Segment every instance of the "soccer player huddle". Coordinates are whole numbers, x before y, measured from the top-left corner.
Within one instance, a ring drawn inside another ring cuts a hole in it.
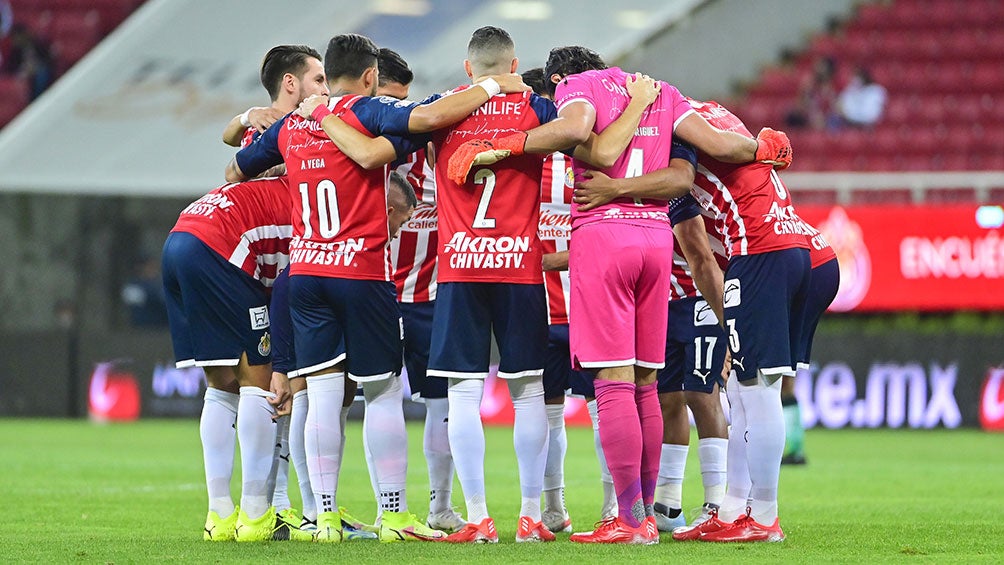
[[[498,542],[485,490],[485,438],[479,412],[494,334],[499,354],[498,376],[508,384],[514,408],[514,441],[522,496],[516,542],[546,542],[573,528],[564,503],[564,397],[568,392],[587,398],[605,495],[596,528],[569,535],[572,542],[654,544],[663,530],[679,541],[782,541],[777,505],[778,476],[786,439],[780,387],[808,357],[814,327],[837,291],[836,258],[819,233],[799,218],[777,170],[791,164],[792,149],[784,133],[765,128],[755,138],[726,107],[685,97],[670,84],[610,67],[593,51],[580,46],[552,48],[545,67],[517,75],[518,61],[510,34],[492,25],[473,32],[464,65],[472,83],[415,103],[406,100],[413,75],[399,55],[355,33],[333,37],[324,55],[304,46],[277,46],[266,55],[260,74],[273,106],[250,109],[227,124],[223,141],[243,147],[226,168],[227,182],[184,210],[164,247],[164,278],[177,365],[204,367],[209,385],[200,424],[209,501],[205,540],[403,541]],[[336,502],[348,409],[360,385],[365,404],[363,439],[378,511],[376,525],[361,523]],[[430,508],[425,521],[409,511],[406,494],[407,436],[403,411],[402,364],[406,365],[411,392],[427,406],[423,444],[429,474]],[[705,504],[688,525],[682,510],[682,483],[690,436],[688,406],[697,426]],[[239,505],[229,495],[235,441],[241,444],[242,489]],[[302,514],[292,510],[286,485],[292,458],[303,501]],[[454,471],[464,492],[466,519],[450,505]],[[719,399],[723,387],[730,405],[731,432]]]

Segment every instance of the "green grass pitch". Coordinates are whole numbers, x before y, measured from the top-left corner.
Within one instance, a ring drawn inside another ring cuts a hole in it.
[[[665,563],[799,562],[804,563],[903,563],[1004,562],[1004,435],[976,431],[814,430],[807,433],[808,466],[782,469],[780,501],[782,525],[789,539],[779,544],[724,545],[674,542],[665,534],[657,547],[581,546],[567,542],[567,533],[551,544],[514,544],[520,497],[510,429],[486,427],[488,450],[486,465],[489,508],[497,524],[502,543],[492,546],[453,546],[442,544],[355,542],[332,545],[285,542],[249,544],[203,542],[201,538],[206,506],[198,427],[195,420],[157,421],[109,425],[63,420],[3,420],[0,447],[4,461],[5,526],[0,534],[0,559],[5,563],[140,563],[174,561],[201,563],[269,562],[278,563],[636,563],[642,560]],[[566,473],[567,501],[576,530],[590,529],[600,510],[600,488],[590,429],[570,429]],[[338,501],[359,517],[373,519],[375,507],[361,448],[361,426],[350,425]],[[411,423],[408,498],[411,510],[423,518],[428,508],[420,424]],[[696,449],[692,449],[685,486],[685,508],[696,508],[702,500]],[[454,504],[463,507],[459,485],[454,490]],[[300,500],[294,485],[290,496]]]

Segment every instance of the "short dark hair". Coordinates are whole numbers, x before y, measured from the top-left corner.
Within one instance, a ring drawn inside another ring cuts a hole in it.
[[[410,208],[416,207],[418,202],[416,194],[412,185],[397,171],[392,171],[389,176],[389,186],[392,187],[396,186],[404,198],[406,205]]]
[[[314,58],[320,61],[321,57],[318,51],[308,46],[302,45],[278,45],[269,50],[266,54],[261,65],[260,76],[261,83],[268,92],[272,101],[276,101],[280,93],[283,76],[288,73],[301,78],[306,71],[308,66],[307,59]]]
[[[525,84],[531,87],[534,92],[541,96],[545,96],[549,94],[545,84],[544,70],[540,66],[526,71],[521,74],[522,79]]]
[[[563,77],[591,70],[600,70],[608,68],[601,56],[591,49],[580,46],[567,46],[552,48],[544,67],[545,85],[552,96],[556,90],[551,78],[555,73]]]
[[[378,56],[379,74],[378,86],[383,86],[391,82],[408,85],[413,81],[414,75],[407,63],[398,53],[388,48],[380,48]]]
[[[367,37],[357,34],[343,34],[331,38],[326,49],[324,60],[324,68],[326,77],[329,82],[343,77],[358,78],[369,68],[377,66],[379,51],[375,44]]]
[[[492,70],[496,66],[506,61],[499,60],[499,55],[505,52],[512,52],[515,48],[512,38],[506,30],[493,26],[484,26],[474,31],[468,45],[468,58],[472,66],[480,70]]]

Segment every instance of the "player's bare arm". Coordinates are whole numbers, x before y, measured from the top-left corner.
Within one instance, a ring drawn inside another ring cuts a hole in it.
[[[495,95],[499,93],[509,93],[529,91],[530,87],[524,84],[519,74],[503,74],[478,79],[474,88],[468,88],[449,96],[445,96],[431,103],[417,106],[410,114],[408,128],[410,133],[423,133],[439,129],[460,121]]]
[[[397,158],[396,152],[390,141],[383,137],[371,138],[360,132],[333,114],[321,112],[315,116],[313,112],[323,105],[326,109],[328,97],[324,95],[314,95],[305,99],[296,111],[299,115],[309,119],[321,118],[320,125],[328,136],[344,154],[365,169],[375,169],[393,161]]]
[[[546,271],[568,271],[568,262],[569,254],[568,250],[551,253],[543,254],[542,258],[543,270]]]
[[[679,244],[697,287],[714,312],[720,324],[724,324],[723,301],[724,288],[723,274],[710,247],[707,234],[702,217],[698,215],[676,224],[673,228],[675,241]]]
[[[626,179],[612,178],[600,171],[587,171],[582,175],[586,180],[576,182],[572,201],[577,204],[580,211],[587,211],[621,197],[644,199],[670,200],[685,195],[691,188],[694,178],[694,167],[685,159],[675,158],[670,160],[669,166],[640,176]]]
[[[252,107],[244,113],[232,118],[225,128],[223,134],[223,141],[228,145],[235,147],[239,147],[243,138],[244,134],[248,127],[254,127],[258,132],[263,132],[274,123],[283,117],[284,113],[279,110],[272,107]]]
[[[225,180],[228,182],[242,182],[250,178],[242,172],[234,157],[233,157],[226,167],[225,172]]]
[[[790,142],[785,133],[768,128],[763,128],[756,139],[750,138],[740,133],[722,130],[714,127],[701,116],[695,113],[684,118],[673,133],[718,161],[732,163],[746,163],[757,161],[768,163],[782,169],[790,165],[792,154]]]
[[[575,159],[584,161],[598,168],[610,168],[624,151],[632,139],[648,106],[656,100],[661,90],[661,83],[646,75],[637,73],[633,76],[628,75],[625,88],[632,99],[620,117],[608,126],[599,135],[592,133],[586,142],[577,146],[574,155]]]

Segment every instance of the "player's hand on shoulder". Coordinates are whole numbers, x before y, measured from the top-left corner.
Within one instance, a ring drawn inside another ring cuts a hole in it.
[[[642,102],[647,106],[656,100],[661,90],[661,82],[656,80],[649,76],[639,73],[632,75],[628,75],[626,79],[626,90],[633,101],[638,100]]]
[[[284,113],[277,109],[270,107],[260,107],[251,109],[248,114],[248,121],[258,132],[263,132],[284,116]]]
[[[524,83],[521,76],[518,74],[511,73],[509,74],[495,75],[491,77],[498,83],[502,93],[512,93],[529,91],[532,89]]]
[[[599,171],[585,171],[582,175],[583,180],[576,180],[573,195],[573,202],[578,205],[578,211],[587,211],[607,203],[619,196],[617,185],[611,177]]]
[[[319,106],[328,104],[329,98],[327,94],[314,94],[304,99],[300,104],[296,111],[299,116],[310,119],[313,111]]]

